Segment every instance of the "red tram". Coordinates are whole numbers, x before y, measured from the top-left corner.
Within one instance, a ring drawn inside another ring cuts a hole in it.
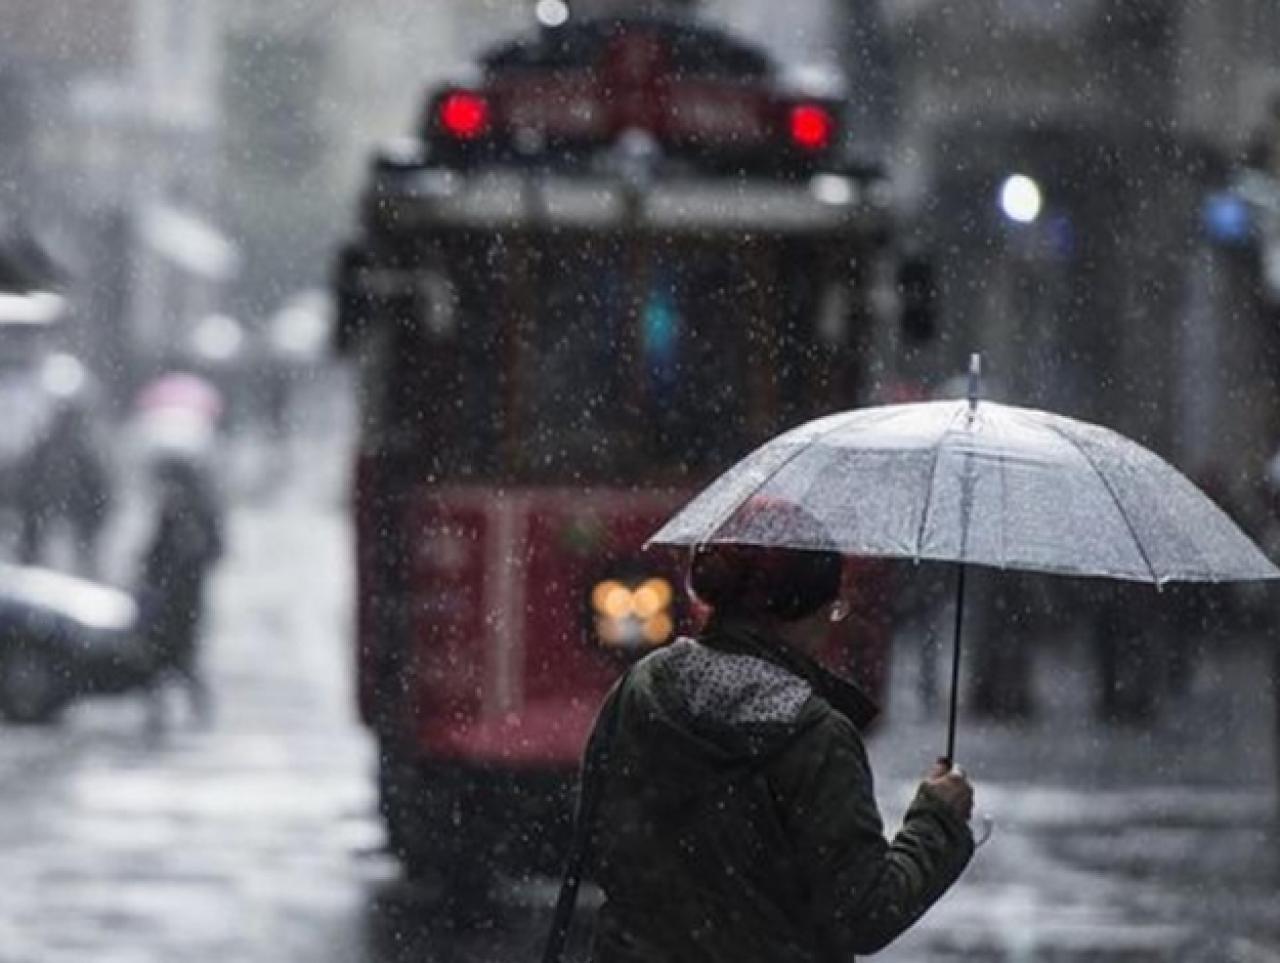
[[[496,869],[555,869],[564,850],[576,765],[597,704],[624,661],[670,640],[690,619],[679,559],[642,552],[645,539],[703,483],[779,429],[862,401],[878,331],[870,290],[875,273],[895,261],[893,219],[882,185],[872,173],[843,167],[842,102],[789,88],[760,50],[694,20],[645,17],[578,20],[498,47],[483,58],[474,82],[435,91],[413,141],[374,158],[358,237],[344,248],[337,267],[338,344],[358,364],[362,411],[355,488],[358,589],[357,663],[361,714],[380,742],[380,804],[391,844],[411,872],[438,870],[457,888]],[[874,691],[881,687],[887,636],[880,568],[869,563],[856,579],[867,600],[860,617],[841,624],[834,652]]]

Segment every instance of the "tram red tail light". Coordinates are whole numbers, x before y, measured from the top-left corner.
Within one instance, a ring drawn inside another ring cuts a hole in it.
[[[438,101],[436,110],[439,126],[447,134],[459,140],[474,140],[486,134],[490,128],[492,116],[491,105],[485,97],[470,91],[454,91],[447,94]]]
[[[793,145],[807,152],[819,152],[831,146],[835,139],[836,121],[834,114],[828,107],[817,103],[802,103],[791,106],[788,116],[788,132]]]

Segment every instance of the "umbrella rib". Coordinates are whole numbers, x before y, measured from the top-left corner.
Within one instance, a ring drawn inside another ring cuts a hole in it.
[[[997,458],[999,466],[1000,501],[1000,514],[999,537],[1001,568],[1008,568],[1007,530],[1006,521],[1008,517],[1008,486],[1006,449],[1002,443],[997,449]],[[1000,435],[1001,431],[998,419],[990,419],[994,432]]]
[[[921,556],[924,533],[927,525],[941,452],[942,443],[963,410],[961,406],[944,427],[934,447],[933,458],[930,465],[927,485],[925,491],[925,499],[921,514],[914,551],[914,558],[918,561]]]
[[[1116,507],[1128,530],[1139,555],[1151,574],[1152,582],[1158,586],[1160,582],[1158,574],[1140,540],[1129,516],[1114,487],[1108,478],[1099,468],[1085,447],[1079,441],[1050,420],[1045,420],[1044,424],[1065,440],[1080,453],[1090,468],[1100,480]]]
[[[809,449],[809,445],[834,433],[846,426],[841,422],[813,437],[807,445],[798,445],[792,453],[767,474],[745,495],[733,501],[730,508],[724,512],[707,534],[704,542],[710,542],[720,528],[724,526],[744,504],[757,495],[762,488],[775,477],[794,460]]]

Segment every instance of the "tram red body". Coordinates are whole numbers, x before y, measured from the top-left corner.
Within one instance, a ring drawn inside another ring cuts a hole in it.
[[[609,574],[626,567],[682,585],[681,559],[668,550],[643,553],[644,541],[690,496],[689,492],[423,486],[413,495],[409,525],[413,532],[408,601],[411,613],[406,674],[400,681],[411,696],[401,709],[411,721],[414,743],[428,757],[492,766],[567,769],[576,765],[602,695],[616,677],[626,657],[604,648],[592,628],[588,607],[590,588]],[[825,662],[855,674],[872,693],[880,691],[887,668],[889,571],[881,562],[851,559],[846,577],[855,601],[855,618],[834,627]],[[369,629],[361,669],[361,704],[367,721],[379,696],[368,659],[377,648],[377,637]],[[678,600],[679,630],[694,632],[699,617],[688,600]],[[362,527],[357,537],[363,545],[378,535]],[[377,588],[371,585],[359,598],[373,600]]]
[[[358,364],[363,406],[355,482],[358,692],[361,715],[378,739],[380,803],[392,847],[410,868],[474,871],[477,851],[490,849],[500,863],[524,847],[529,865],[554,868],[571,807],[567,800],[589,728],[608,687],[628,662],[696,627],[678,553],[642,550],[646,539],[701,486],[773,432],[861,400],[873,336],[872,283],[890,228],[885,192],[832,164],[842,136],[840,102],[786,88],[760,50],[693,23],[621,18],[494,49],[484,60],[483,81],[443,87],[426,101],[417,146],[378,157],[366,192],[360,237],[345,249],[337,273],[338,343]],[[888,575],[883,563],[857,562],[849,573],[860,602],[853,618],[835,627],[826,661],[857,676],[873,695],[882,689],[888,654]]]
[[[420,652],[414,690],[419,696],[417,735],[422,750],[441,757],[512,766],[570,768],[578,763],[588,728],[605,690],[617,675],[620,661],[593,638],[587,610],[590,588],[620,562],[632,560],[645,539],[681,501],[666,494],[527,489],[501,492],[479,489],[425,493],[418,503],[418,521],[429,534],[415,562],[413,636]],[[651,573],[671,577],[671,571],[652,564]]]

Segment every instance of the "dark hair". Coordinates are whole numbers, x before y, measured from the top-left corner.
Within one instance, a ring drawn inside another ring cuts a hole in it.
[[[820,551],[733,544],[713,544],[697,547],[690,560],[689,585],[694,595],[718,613],[776,617],[784,621],[792,621],[807,616],[837,597],[841,585],[842,557],[834,551]]]
[[[698,599],[722,614],[766,615],[790,622],[810,614],[838,596],[844,563],[826,526],[811,511],[792,501],[757,495],[738,507],[716,530],[716,541],[697,546],[690,561],[689,586]]]

